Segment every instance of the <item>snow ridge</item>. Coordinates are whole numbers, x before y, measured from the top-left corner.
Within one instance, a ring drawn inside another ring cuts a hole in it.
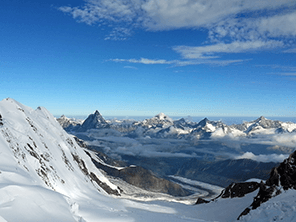
[[[0,144],[1,148],[0,153],[0,195],[2,200],[0,200],[0,215],[7,215],[8,221],[14,221],[12,212],[7,211],[3,211],[2,204],[14,205],[26,198],[34,192],[39,190],[36,201],[39,201],[38,196],[54,195],[53,203],[57,199],[61,199],[61,194],[70,198],[81,195],[83,195],[84,190],[90,190],[104,194],[110,193],[116,195],[120,195],[120,190],[107,179],[94,165],[89,158],[77,144],[72,136],[68,135],[50,113],[44,107],[39,107],[35,110],[25,106],[12,99],[8,98],[0,102]],[[60,203],[63,208],[68,204],[65,199]],[[60,219],[54,218],[51,214],[47,216],[54,221],[60,221]],[[28,214],[24,215],[25,221],[31,221]],[[32,201],[31,206],[33,210],[41,204],[34,205]],[[65,221],[72,221],[66,216]],[[58,192],[53,195],[52,191]],[[26,191],[28,194],[21,194]]]

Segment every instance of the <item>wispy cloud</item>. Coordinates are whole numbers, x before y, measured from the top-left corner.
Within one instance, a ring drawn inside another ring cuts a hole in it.
[[[292,48],[290,49],[288,49],[282,52],[286,53],[296,53],[296,48]]]
[[[280,73],[280,75],[285,76],[296,76],[296,73]]]
[[[207,64],[215,65],[220,66],[224,66],[235,63],[240,63],[246,61],[244,60],[215,60],[205,59],[185,60],[172,60],[156,59],[152,59],[143,58],[139,59],[111,59],[106,61],[121,62],[132,63],[136,64],[155,65],[172,65],[173,67],[182,66],[194,65]]]
[[[139,59],[111,59],[107,61],[120,62],[125,62],[139,64],[147,64],[145,65],[152,64],[172,64],[176,63],[174,61],[170,61],[158,59],[154,60],[152,59],[143,58]]]
[[[239,53],[246,52],[254,50],[263,49],[268,49],[282,46],[284,44],[280,41],[277,41],[272,40],[268,41],[254,41],[240,42],[236,41],[228,44],[222,43],[211,45],[195,47],[183,46],[177,46],[172,49],[179,53],[184,57],[182,58],[191,59],[201,58],[204,59],[208,59],[218,58],[217,53]]]
[[[130,36],[132,35],[132,31],[130,29],[122,27],[116,27],[108,34],[110,35],[106,36],[104,40],[117,40],[115,41],[121,40],[121,41],[125,40]]]
[[[125,66],[122,68],[128,69],[132,69],[137,70],[139,68],[132,66]]]

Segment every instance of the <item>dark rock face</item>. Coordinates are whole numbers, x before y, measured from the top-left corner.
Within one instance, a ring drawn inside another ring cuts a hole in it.
[[[100,169],[104,171],[110,176],[122,179],[128,183],[140,188],[150,191],[164,193],[169,194],[175,196],[186,196],[191,193],[185,190],[181,186],[170,181],[162,178],[156,177],[152,172],[141,167],[136,166],[130,167],[126,167],[122,169],[118,169],[107,166],[93,160],[94,164]]]
[[[296,189],[296,155],[296,151],[295,151],[285,160],[277,167],[273,168],[268,179],[265,184],[262,181],[260,184],[260,188],[258,193],[250,207],[249,207],[242,212],[238,219],[242,216],[247,214],[252,210],[257,208],[263,203],[276,196],[280,194],[282,189],[285,190],[292,189]]]
[[[247,194],[253,192],[259,188],[260,184],[256,182],[245,182],[243,183],[233,183],[224,189],[222,191],[220,195],[216,197],[211,200],[205,200],[199,197],[196,203],[197,204],[208,203],[215,200],[219,198],[228,198],[243,197]]]
[[[78,157],[80,156],[74,155],[72,154],[73,159],[77,162],[79,167],[84,174],[90,178],[92,182],[94,182],[103,189],[109,194],[116,195],[116,196],[120,196],[120,193],[116,190],[111,189],[108,185],[100,180],[93,172],[89,172],[89,171],[86,166],[83,160]]]
[[[271,186],[273,185],[278,186],[282,186],[284,190],[291,189],[296,189],[296,151],[290,155],[288,159],[284,160],[280,165],[272,170],[270,177],[266,182],[266,185]]]
[[[253,192],[254,191],[259,188],[259,183],[255,182],[247,182],[243,183],[233,183],[231,184],[222,191],[221,196],[223,198],[227,198],[242,197],[249,193]]]
[[[91,179],[91,180],[95,182],[109,194],[116,195],[116,196],[120,196],[119,192],[116,190],[111,189],[107,184],[99,180],[97,176],[96,176],[92,171],[89,175]]]
[[[90,129],[97,129],[110,128],[110,126],[102,116],[97,109],[94,114],[90,114],[88,117],[79,128],[78,131],[86,131]]]

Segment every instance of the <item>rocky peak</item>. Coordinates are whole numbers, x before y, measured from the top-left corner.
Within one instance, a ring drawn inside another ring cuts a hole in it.
[[[270,176],[270,178],[266,181],[266,185],[271,186],[273,185],[282,187],[284,190],[291,189],[296,189],[296,151],[295,151],[277,167],[272,169]]]
[[[101,116],[102,118],[102,116],[98,110],[96,110],[94,114],[96,116]]]
[[[256,121],[255,119],[256,122],[265,121],[267,120],[264,116],[260,116]]]
[[[110,126],[102,116],[98,110],[96,110],[94,114],[90,114],[86,120],[83,123],[81,127],[84,130],[92,129],[109,128]]]
[[[199,122],[198,125],[199,126],[203,127],[206,126],[207,123],[211,121],[210,120],[206,118],[205,118]]]
[[[267,119],[264,117],[263,116],[259,117],[257,120],[253,121],[255,122],[255,125],[259,125],[264,128],[268,129],[269,128],[277,128],[281,127],[281,122],[279,121],[275,121]]]

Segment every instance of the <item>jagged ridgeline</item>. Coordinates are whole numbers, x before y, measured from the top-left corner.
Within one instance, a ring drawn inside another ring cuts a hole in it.
[[[267,119],[262,116],[253,121],[247,122],[240,124],[227,125],[221,121],[212,121],[207,118],[202,119],[200,122],[193,122],[182,118],[178,120],[174,120],[163,113],[161,113],[150,119],[146,119],[142,121],[128,120],[118,120],[114,122],[105,120],[98,110],[94,114],[90,114],[86,120],[82,121],[68,118],[63,115],[59,118],[57,120],[67,132],[79,132],[94,129],[104,129],[108,128],[116,130],[121,133],[121,136],[125,136],[134,138],[137,137],[148,136],[154,138],[169,138],[193,140],[200,139],[209,139],[213,137],[221,137],[229,135],[236,137],[246,137],[250,138],[262,134],[271,134],[292,133],[296,132],[296,123],[288,122],[283,122],[276,120]]]

